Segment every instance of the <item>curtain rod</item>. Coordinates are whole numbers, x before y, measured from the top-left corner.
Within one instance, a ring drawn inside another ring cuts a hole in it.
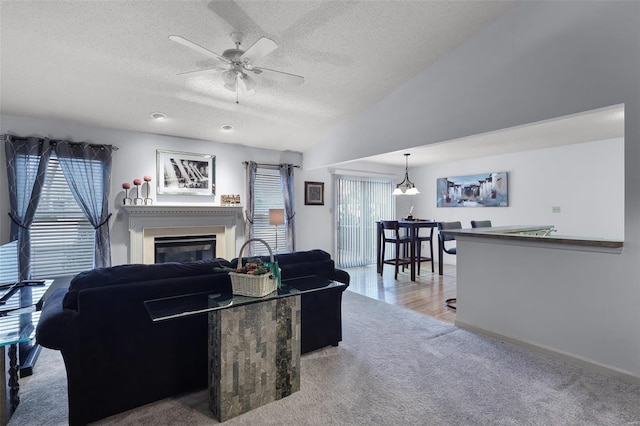
[[[283,165],[284,164],[278,164],[260,163],[255,163],[259,166],[268,167],[279,167]],[[245,166],[247,166],[249,162],[248,161],[244,161],[241,163]],[[293,165],[293,167],[298,168],[302,167],[299,165]]]
[[[89,144],[89,146],[94,147],[112,146],[111,147],[113,151],[118,151],[119,147],[115,145],[94,144]],[[0,140],[2,141],[6,141],[6,138],[7,134],[3,133],[4,134],[0,134]],[[10,135],[17,138],[24,139],[28,137],[24,137],[15,135]],[[62,141],[59,139],[49,139],[53,142]],[[67,141],[71,144],[80,144],[80,142],[75,142]]]

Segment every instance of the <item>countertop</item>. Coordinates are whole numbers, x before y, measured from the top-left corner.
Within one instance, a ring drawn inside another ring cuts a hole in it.
[[[476,228],[445,230],[441,231],[444,234],[455,236],[476,237],[508,241],[537,242],[563,245],[568,245],[608,249],[622,249],[625,243],[620,240],[612,240],[594,237],[585,237],[558,235],[553,232],[549,235],[527,235],[523,233],[533,233],[547,229],[554,228],[552,225],[516,225],[514,226],[505,226],[485,228]]]

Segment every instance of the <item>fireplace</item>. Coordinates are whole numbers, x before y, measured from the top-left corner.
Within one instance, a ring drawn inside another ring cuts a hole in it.
[[[137,263],[152,264],[156,262],[155,255],[155,240],[165,238],[215,236],[215,248],[213,252],[213,257],[231,259],[236,256],[236,242],[243,240],[242,226],[236,226],[242,223],[242,207],[195,205],[191,206],[185,205],[176,206],[170,205],[150,205],[148,206],[122,206],[128,217],[130,242],[129,249],[129,263]]]
[[[200,260],[209,260],[216,257],[216,235],[204,235],[201,236],[158,237],[154,239],[154,257],[155,263],[178,262],[186,262]]]

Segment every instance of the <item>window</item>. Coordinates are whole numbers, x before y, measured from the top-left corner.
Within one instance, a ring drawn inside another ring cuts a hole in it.
[[[394,187],[392,180],[388,178],[378,178],[336,175],[335,179],[336,195],[337,229],[337,251],[336,262],[339,267],[350,267],[368,265],[376,262],[376,229],[375,222],[395,217],[395,201],[392,194]]]
[[[284,201],[283,190],[280,177],[280,171],[277,169],[258,167],[254,187],[254,219],[253,224],[254,238],[259,238],[265,240],[271,247],[273,253],[286,251],[286,235],[287,229],[286,225],[281,225],[277,226],[277,243],[276,240],[276,226],[269,223],[269,209],[277,208],[284,209]],[[263,245],[258,243],[254,245],[256,255],[268,255],[268,249]]]
[[[93,227],[87,219],[75,200],[69,188],[56,156],[52,154],[47,169],[47,173],[41,197],[35,215],[31,230],[31,274],[33,278],[51,278],[63,275],[75,274],[93,268],[95,248],[95,232]],[[102,163],[96,161],[91,163],[95,167],[102,168]],[[102,185],[100,181],[95,185]]]

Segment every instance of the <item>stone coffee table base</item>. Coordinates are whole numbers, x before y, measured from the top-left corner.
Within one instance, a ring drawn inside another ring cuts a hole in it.
[[[209,400],[210,408],[216,418],[222,422],[263,405],[285,397],[300,389],[300,321],[301,312],[300,296],[272,299],[209,312]]]

